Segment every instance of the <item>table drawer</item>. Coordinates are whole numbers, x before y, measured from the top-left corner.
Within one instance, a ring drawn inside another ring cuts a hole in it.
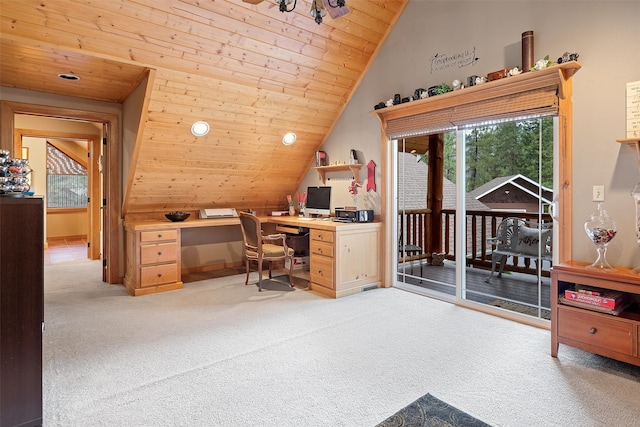
[[[334,256],[334,249],[335,247],[333,243],[328,243],[317,241],[311,241],[309,247],[310,245],[310,250],[312,254],[316,254],[318,255],[325,256],[333,258]]]
[[[145,265],[165,262],[176,261],[177,259],[177,242],[172,242],[170,243],[165,243],[145,245],[141,246],[141,254],[140,261],[141,265]]]
[[[148,231],[144,231],[140,232],[140,242],[144,243],[151,242],[173,240],[177,240],[178,230],[164,230]]]
[[[310,229],[310,239],[313,241],[322,241],[331,243],[334,242],[334,237],[335,233],[331,231],[319,230],[312,229],[311,231]]]
[[[310,265],[310,279],[312,283],[315,283],[334,290],[334,265],[333,258],[323,257],[325,256],[312,255]]]
[[[633,355],[633,340],[634,324],[624,319],[611,316],[610,318],[603,315],[597,315],[590,313],[586,310],[580,311],[573,309],[560,306],[558,309],[558,336],[567,338],[593,346],[607,349],[616,352],[629,355]]]
[[[141,267],[141,286],[153,286],[166,283],[176,282],[179,280],[177,263],[171,263],[167,264],[162,264],[153,266]]]

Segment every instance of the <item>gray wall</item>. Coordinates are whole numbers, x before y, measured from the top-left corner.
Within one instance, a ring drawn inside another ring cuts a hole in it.
[[[639,180],[636,150],[615,141],[625,137],[625,84],[640,80],[640,33],[637,28],[640,5],[638,1],[419,1],[411,0],[322,149],[332,158],[339,160],[347,159],[350,147],[363,152],[365,163],[372,159],[377,165],[377,193],[368,193],[369,202],[380,212],[380,167],[381,163],[380,126],[377,118],[370,113],[378,102],[387,100],[397,93],[409,97],[417,87],[425,88],[444,82],[450,84],[455,78],[464,81],[468,75],[482,75],[497,70],[521,65],[521,33],[530,30],[535,32],[535,61],[548,55],[554,60],[565,51],[578,51],[582,67],[573,78],[573,204],[573,259],[592,262],[595,258],[595,249],[586,236],[582,226],[597,205],[592,202],[592,185],[605,185],[605,208],[618,224],[618,235],[609,246],[608,258],[611,263],[636,267],[640,262],[640,251],[635,242],[634,225],[635,211],[630,192]],[[460,67],[454,62],[451,67],[433,67],[433,56],[464,54],[474,51],[478,61],[467,61]],[[329,182],[334,188],[334,207],[347,203],[350,199],[347,189],[350,180],[339,176]],[[318,184],[317,174],[311,170],[300,187]],[[366,186],[366,170],[360,174]]]

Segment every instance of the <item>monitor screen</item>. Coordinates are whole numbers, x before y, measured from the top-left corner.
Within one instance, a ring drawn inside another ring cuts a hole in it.
[[[307,196],[305,210],[306,215],[312,214],[317,215],[330,215],[331,187],[327,186],[323,187],[308,187],[307,192]]]

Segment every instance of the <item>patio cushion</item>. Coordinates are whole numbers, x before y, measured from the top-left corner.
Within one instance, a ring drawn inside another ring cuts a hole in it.
[[[538,246],[541,239],[545,244],[545,246],[552,231],[551,229],[543,230],[541,231],[536,228],[531,228],[524,225],[519,225],[517,233],[517,238],[512,243],[514,252],[531,255],[538,255]],[[541,252],[544,255],[547,250],[546,247],[542,247]]]

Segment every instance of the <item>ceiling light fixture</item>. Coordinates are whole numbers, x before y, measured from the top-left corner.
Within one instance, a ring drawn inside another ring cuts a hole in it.
[[[191,129],[192,134],[197,137],[204,136],[209,132],[210,128],[209,124],[207,122],[203,121],[196,121],[196,122],[192,124]]]
[[[328,4],[332,8],[340,8],[345,7],[345,0],[336,0],[333,4],[331,0],[313,0],[310,12],[311,16],[314,17],[316,23],[319,24],[323,22],[323,17],[326,16],[327,12],[323,4]],[[297,4],[297,0],[274,0],[279,6],[279,12],[292,12],[295,8]],[[293,2],[293,6],[289,7]]]
[[[290,132],[286,134],[285,134],[283,138],[282,139],[282,143],[285,145],[291,145],[296,141],[297,137],[295,133]]]
[[[80,77],[76,75],[68,73],[60,73],[62,74],[58,74],[58,77],[65,80],[75,81],[80,80]]]

